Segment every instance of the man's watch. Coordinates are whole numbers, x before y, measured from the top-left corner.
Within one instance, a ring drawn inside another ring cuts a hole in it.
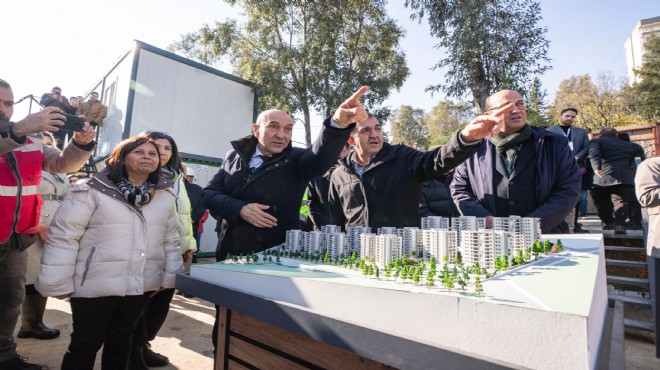
[[[26,137],[27,136],[20,137],[16,135],[13,129],[13,127],[15,123],[10,121],[11,122],[9,122],[5,124],[0,124],[0,137],[5,138],[9,138],[18,143],[25,143]]]
[[[4,138],[8,138],[9,136],[10,131],[13,125],[13,122],[8,122],[6,123],[0,123],[0,137]]]

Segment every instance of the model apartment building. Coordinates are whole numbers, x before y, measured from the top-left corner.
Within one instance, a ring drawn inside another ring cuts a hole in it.
[[[451,218],[435,217],[422,218],[423,229],[411,227],[400,229],[389,227],[378,228],[378,234],[372,233],[369,227],[349,227],[346,234],[340,232],[340,227],[335,225],[323,226],[321,231],[304,232],[299,230],[287,230],[285,249],[290,252],[306,252],[310,254],[323,254],[327,252],[330,258],[342,256],[350,256],[355,252],[360,259],[365,259],[382,267],[404,256],[422,258],[426,260],[433,258],[440,262],[452,262],[460,252],[464,263],[471,265],[478,261],[483,268],[494,268],[497,257],[508,256],[511,262],[514,255],[532,246],[533,242],[541,238],[540,219],[515,216],[494,218],[492,229],[486,229],[485,219],[472,216],[464,216]]]

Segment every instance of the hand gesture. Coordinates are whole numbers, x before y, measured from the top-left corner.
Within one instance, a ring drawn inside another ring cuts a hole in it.
[[[37,133],[44,131],[57,132],[60,126],[64,125],[65,118],[61,109],[56,107],[47,107],[39,112],[29,115],[22,120],[13,125],[13,131],[16,136],[21,137]]]
[[[39,223],[37,226],[38,233],[41,240],[41,241],[45,243],[47,236],[49,231],[48,226],[42,223]]]
[[[478,141],[488,136],[494,136],[498,134],[504,121],[504,115],[512,110],[515,105],[516,104],[512,102],[491,112],[487,112],[483,115],[478,116],[474,119],[464,128],[460,131],[461,139],[466,143]]]
[[[277,219],[273,216],[263,211],[271,207],[266,205],[255,203],[250,203],[243,206],[240,212],[240,217],[249,223],[257,227],[262,228],[271,228],[277,225]]]
[[[95,138],[95,131],[93,127],[87,122],[85,122],[83,128],[82,132],[73,132],[73,140],[80,145],[85,145],[91,143]]]
[[[183,259],[183,262],[186,263],[187,263],[192,260],[193,252],[192,250],[188,250],[182,255]]]
[[[368,90],[368,86],[363,86],[349,98],[342,103],[335,112],[332,118],[334,122],[341,126],[345,127],[352,123],[361,122],[367,119],[368,115],[363,105],[361,105],[359,101],[362,95]]]

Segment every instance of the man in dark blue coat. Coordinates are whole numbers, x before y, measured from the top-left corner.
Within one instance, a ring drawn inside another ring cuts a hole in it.
[[[492,217],[507,217],[513,215],[525,217],[537,217],[541,219],[542,233],[568,233],[568,225],[563,221],[579,199],[581,176],[573,155],[565,137],[526,124],[525,102],[518,92],[510,90],[504,90],[491,95],[486,102],[487,115],[505,105],[513,103],[515,107],[505,114],[503,123],[498,134],[489,138],[476,154],[456,168],[454,179],[451,185],[452,195],[462,215],[470,216],[485,217],[487,227],[492,227]]]
[[[637,149],[631,143],[618,139],[616,128],[606,127],[601,130],[600,137],[592,140],[590,144],[589,157],[594,171],[593,186],[591,194],[599,216],[603,224],[603,230],[614,229],[616,234],[626,234],[625,221],[629,214],[629,205],[634,195],[634,183],[636,167],[633,166]]]
[[[300,203],[307,185],[312,179],[325,173],[336,161],[356,122],[366,119],[367,113],[359,101],[362,94],[367,91],[367,87],[363,87],[339,107],[332,117],[325,120],[319,137],[309,149],[293,148],[291,144],[293,120],[288,114],[279,110],[269,110],[262,112],[252,127],[254,134],[232,142],[233,149],[226,154],[222,167],[202,193],[203,204],[212,214],[226,220],[228,227],[216,256],[217,260],[224,260],[228,254],[237,255],[259,252],[284,242],[286,230],[300,228],[299,213]]]

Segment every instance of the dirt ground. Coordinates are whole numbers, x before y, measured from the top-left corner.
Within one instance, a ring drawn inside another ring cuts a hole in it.
[[[157,369],[170,370],[176,369],[187,370],[208,370],[213,368],[211,334],[215,312],[213,304],[194,298],[189,299],[176,294],[171,304],[170,312],[166,321],[157,338],[152,343],[152,350],[170,357],[170,365]],[[37,363],[49,369],[59,369],[63,355],[69,343],[72,328],[70,307],[68,302],[50,298],[48,302],[44,322],[47,326],[61,330],[61,336],[52,340],[22,339],[16,338],[18,353],[32,363]],[[100,350],[94,369],[101,369],[100,362]]]

